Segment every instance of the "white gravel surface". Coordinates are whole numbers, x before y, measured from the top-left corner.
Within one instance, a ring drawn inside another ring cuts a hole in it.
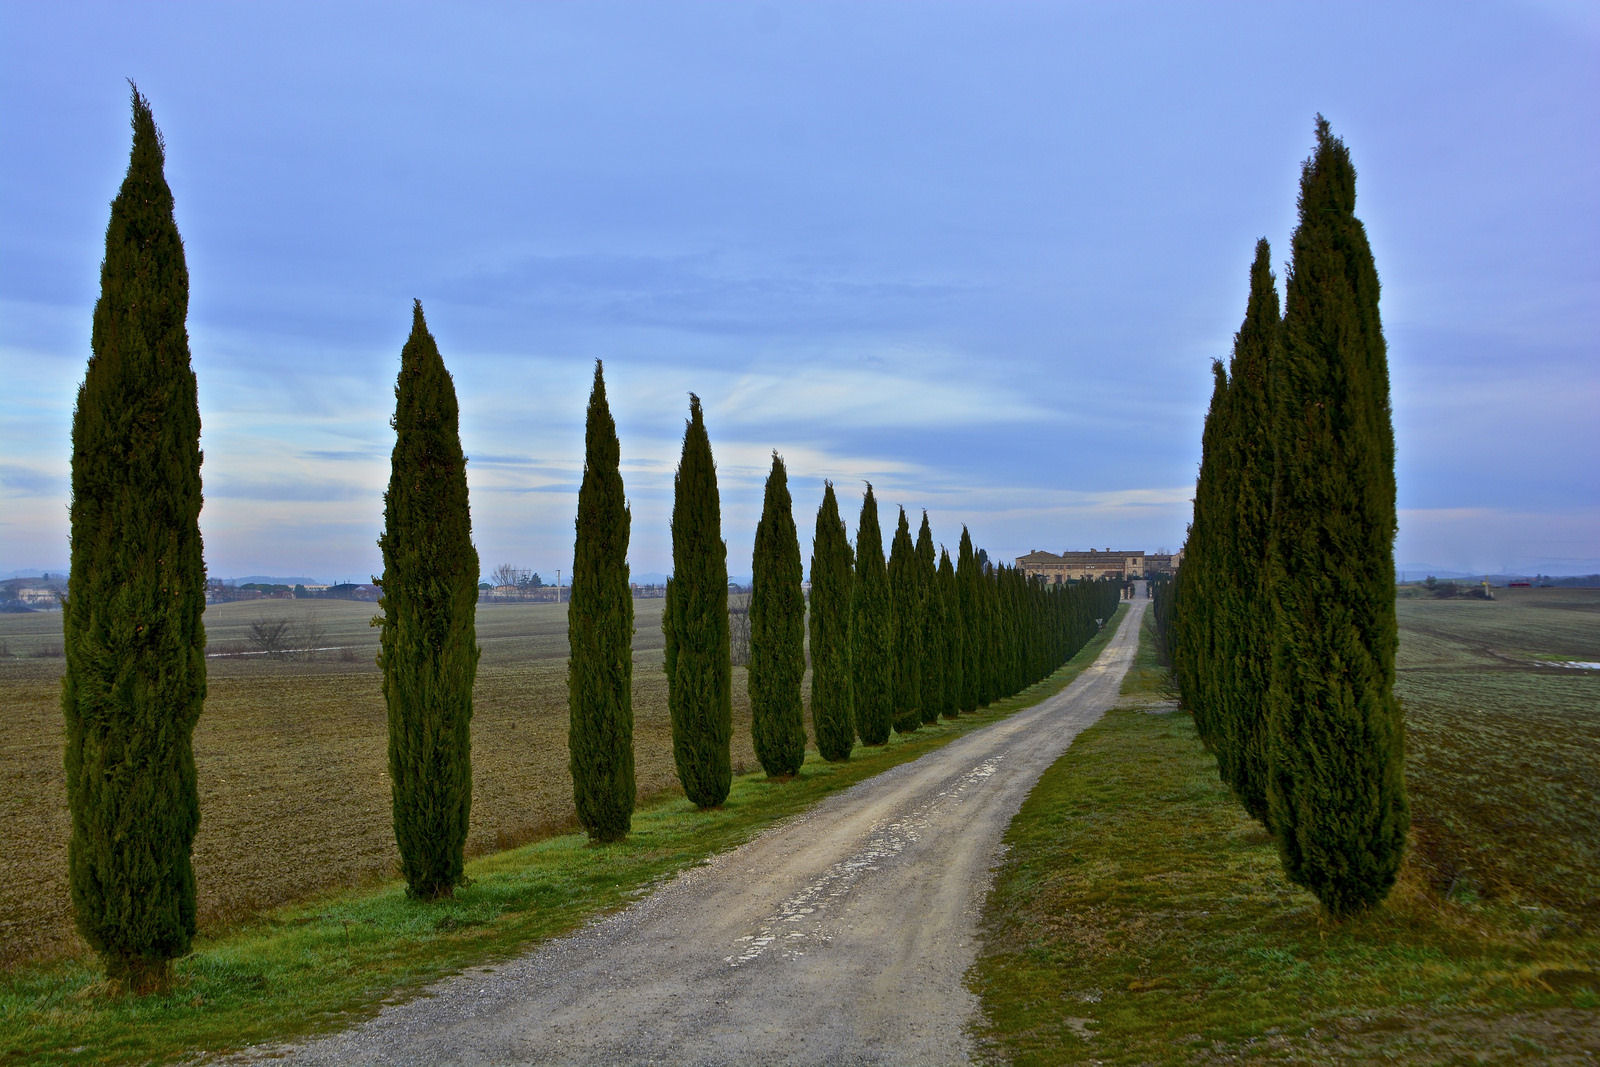
[[[305,1064],[949,1064],[969,1063],[973,1048],[965,1029],[979,1008],[963,979],[976,954],[976,925],[1006,827],[1040,774],[1113,703],[1135,649],[1146,600],[1138,598],[1099,660],[1061,694],[835,795],[740,847],[684,873],[629,908],[503,964],[459,974],[356,1028],[291,1048],[256,1049],[243,1058]]]

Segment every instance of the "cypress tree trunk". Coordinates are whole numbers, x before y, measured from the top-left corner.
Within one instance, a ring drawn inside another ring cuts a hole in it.
[[[857,730],[863,745],[873,746],[885,744],[889,738],[893,713],[893,611],[889,597],[889,579],[883,553],[876,501],[868,482],[858,525],[856,548],[856,577],[852,605],[852,640],[855,656],[854,668]]]
[[[573,581],[568,609],[569,663],[569,763],[578,818],[592,840],[604,842],[624,839],[630,828],[635,796],[631,678],[634,622],[627,556],[632,522],[620,473],[620,448],[606,396],[601,363],[597,359],[586,424],[586,459],[577,510]]]
[[[827,483],[817,517],[811,566],[811,606],[809,618],[813,679],[811,696],[813,727],[819,752],[826,761],[848,760],[855,741],[855,708],[851,628],[854,560],[831,482]]]
[[[388,712],[388,748],[395,832],[409,895],[426,900],[450,897],[461,882],[471,799],[470,725],[476,665],[475,616],[479,575],[478,556],[472,544],[465,457],[460,446],[458,410],[453,384],[417,302],[397,381],[391,476],[385,499],[385,527],[379,540],[383,561],[379,666]]]
[[[78,929],[101,958],[109,978],[140,994],[165,989],[171,981],[170,960],[188,952],[195,929],[195,887],[190,848],[200,819],[191,738],[206,694],[204,614],[205,573],[198,519],[202,501],[199,410],[186,333],[188,275],[170,190],[164,178],[164,148],[146,99],[133,89],[132,146],[128,171],[112,206],[86,373],[78,393],[72,432],[69,593],[63,605],[65,765],[70,813],[69,886]]]
[[[804,761],[805,743],[801,689],[805,665],[805,608],[800,555],[785,467],[776,451],[765,492],[763,513],[755,537],[750,615],[751,658],[747,676],[752,714],[752,738],[757,757],[769,777],[787,778],[797,773]]]
[[[1272,379],[1276,453],[1270,563],[1276,622],[1268,726],[1269,750],[1268,803],[1287,875],[1316,893],[1326,911],[1337,919],[1381,902],[1396,878],[1409,822],[1402,768],[1403,722],[1393,691],[1396,632],[1392,547],[1396,527],[1393,444],[1385,345],[1378,311],[1379,283],[1363,227],[1354,214],[1355,174],[1347,149],[1318,116],[1316,151],[1303,170],[1283,329],[1284,351]]]
[[[892,613],[893,729],[899,733],[915,732],[923,722],[920,707],[921,695],[923,591],[905,511],[901,508],[887,567]]]
[[[975,711],[981,702],[981,658],[983,653],[981,577],[979,573],[969,532],[964,524],[959,544],[956,572],[960,591],[960,606],[965,654],[961,683],[960,710],[968,712]]]
[[[1281,321],[1268,241],[1259,240],[1250,274],[1250,292],[1244,320],[1235,338],[1228,395],[1230,435],[1225,450],[1232,491],[1226,533],[1228,565],[1219,607],[1226,633],[1221,716],[1232,739],[1230,784],[1246,811],[1270,827],[1266,790],[1266,713],[1271,673],[1272,625],[1271,599],[1266,577],[1272,485],[1272,438],[1267,386],[1270,369],[1281,357]]]
[[[941,549],[938,576],[941,610],[941,631],[944,638],[943,661],[945,665],[944,682],[940,704],[940,712],[948,717],[957,717],[962,707],[966,653],[965,625],[961,613],[962,595],[956,571],[947,551]]]
[[[674,757],[678,776],[688,798],[701,809],[721,806],[731,787],[731,658],[727,593],[726,548],[720,534],[720,504],[714,463],[698,396],[690,395],[691,409],[676,477],[672,526],[674,573],[668,584],[663,622]]]
[[[924,725],[936,722],[944,706],[947,642],[943,631],[944,615],[942,588],[938,582],[938,570],[929,520],[924,510],[915,548],[916,573],[922,594],[921,615],[921,652],[920,675],[921,694],[918,701]]]

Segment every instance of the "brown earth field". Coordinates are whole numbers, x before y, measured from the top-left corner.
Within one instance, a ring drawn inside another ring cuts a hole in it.
[[[1495,601],[1400,598],[1401,641],[1397,687],[1408,717],[1407,761],[1418,863],[1443,896],[1503,896],[1556,907],[1581,927],[1600,925],[1600,837],[1594,833],[1594,797],[1600,793],[1600,672],[1545,665],[1560,660],[1600,661],[1600,590],[1497,589]],[[203,816],[195,847],[201,928],[211,934],[284,902],[392,877],[398,865],[390,825],[385,726],[371,604],[303,600],[236,603],[208,607],[209,697],[194,738]],[[73,929],[66,884],[67,813],[62,762],[60,613],[0,616],[0,968],[87,951]],[[565,607],[553,604],[482,605],[478,617],[480,659],[473,726],[474,796],[468,853],[491,852],[574,827],[566,751]],[[660,630],[661,600],[636,600],[635,746],[640,797],[675,791]],[[290,643],[325,649],[310,655],[250,656],[252,623],[285,620]],[[735,668],[734,763],[738,770],[754,768],[744,673]]]
[[[378,631],[369,626],[375,604],[299,599],[208,606],[208,696],[194,739],[202,816],[194,847],[200,928],[213,933],[290,900],[382,880],[397,874],[386,760],[386,714],[376,665]],[[0,740],[0,967],[86,952],[72,922],[65,867],[69,826],[63,766],[61,614],[0,615],[0,691],[5,727]],[[467,854],[489,853],[576,827],[568,768],[565,604],[480,605],[476,624],[481,656],[475,689],[473,728],[473,800]],[[634,685],[636,780],[641,798],[679,789],[673,767],[660,620],[663,600],[636,600]],[[734,669],[734,773],[755,769],[744,670]],[[291,647],[314,645],[321,652],[284,655],[252,655],[252,624],[283,620]]]
[[[1407,732],[1407,782],[1412,814],[1415,862],[1442,895],[1522,900],[1558,909],[1587,930],[1600,929],[1600,834],[1596,830],[1596,797],[1600,797],[1600,670],[1555,666],[1562,662],[1600,662],[1600,589],[1496,589],[1494,601],[1402,597],[1398,602],[1400,637],[1396,691],[1404,706]]]

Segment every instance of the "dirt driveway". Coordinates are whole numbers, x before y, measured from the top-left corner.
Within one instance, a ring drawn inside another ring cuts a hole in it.
[[[964,1028],[979,1006],[962,979],[975,954],[975,927],[1006,826],[1043,770],[1113,702],[1134,652],[1146,600],[1138,598],[1100,659],[1060,695],[842,792],[740,847],[682,875],[628,909],[505,964],[457,975],[356,1029],[287,1051],[292,1063],[815,1064],[944,1064],[969,1062],[972,1048]]]

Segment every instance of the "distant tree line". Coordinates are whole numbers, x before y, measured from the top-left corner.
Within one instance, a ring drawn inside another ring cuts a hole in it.
[[[1394,454],[1386,350],[1378,312],[1379,281],[1363,226],[1354,214],[1355,174],[1348,151],[1319,115],[1314,153],[1303,166],[1285,312],[1280,316],[1267,241],[1257,243],[1246,310],[1227,368],[1217,362],[1184,561],[1175,581],[1155,585],[1155,618],[1185,706],[1241,805],[1274,834],[1287,877],[1313,891],[1330,917],[1341,918],[1366,910],[1385,898],[1400,869],[1409,821],[1403,777],[1403,721],[1393,690],[1397,633],[1392,545],[1396,529]]]
[[[190,852],[200,815],[191,737],[206,694],[204,607],[208,591],[198,522],[201,500],[198,402],[186,333],[188,275],[164,170],[164,147],[146,99],[133,89],[133,143],[127,175],[112,208],[87,372],[79,391],[73,426],[70,579],[63,607],[70,889],[77,925],[113,980],[140,993],[171,987],[171,960],[188,952],[195,932],[195,886]],[[902,509],[890,558],[885,561],[872,486],[866,486],[855,547],[846,537],[831,483],[825,483],[812,549],[813,596],[808,617],[786,468],[775,451],[756,543],[748,605],[749,686],[754,746],[766,774],[781,780],[801,770],[807,742],[802,695],[808,623],[813,664],[812,730],[823,759],[846,760],[857,740],[870,746],[1016,693],[1067,660],[1117,608],[1116,582],[1048,586],[1011,568],[988,566],[963,528],[956,558],[936,549],[926,512],[914,543]],[[390,477],[384,499],[377,615],[394,833],[408,893],[421,900],[448,898],[461,886],[472,790],[470,725],[478,660],[475,621],[480,585],[454,384],[417,300],[396,381]],[[619,446],[598,361],[588,409],[568,620],[569,763],[578,818],[594,841],[616,841],[628,834],[635,799],[632,735],[632,603],[627,556],[631,520],[620,472]],[[731,685],[729,588],[715,465],[699,398],[691,394],[672,515],[673,567],[663,618],[674,759],[685,794],[702,809],[722,805],[731,785]],[[251,629],[260,652],[283,653],[294,643],[286,620],[261,619]],[[256,595],[310,594],[268,583]],[[520,588],[539,580],[499,570]]]

